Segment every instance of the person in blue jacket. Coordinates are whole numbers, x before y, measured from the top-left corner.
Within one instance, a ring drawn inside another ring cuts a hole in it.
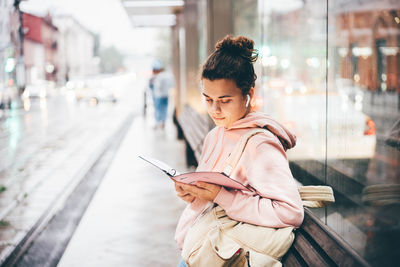
[[[163,129],[165,127],[165,123],[167,118],[168,109],[169,95],[171,90],[174,86],[174,80],[171,74],[164,70],[164,66],[161,60],[157,59],[152,64],[153,75],[151,79],[151,83],[150,87],[152,91],[153,100],[155,109],[155,117],[156,123],[155,128],[159,127]]]

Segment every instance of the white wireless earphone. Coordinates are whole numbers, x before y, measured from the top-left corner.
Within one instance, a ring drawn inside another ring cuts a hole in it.
[[[248,107],[248,106],[250,102],[250,98],[249,94],[247,94],[247,98],[245,106]]]

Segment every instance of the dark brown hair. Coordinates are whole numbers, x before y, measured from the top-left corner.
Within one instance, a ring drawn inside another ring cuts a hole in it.
[[[207,59],[203,66],[201,78],[210,79],[208,80],[228,79],[233,80],[238,88],[241,89],[243,95],[245,95],[249,92],[250,88],[255,86],[255,81],[257,77],[254,71],[253,63],[257,60],[258,56],[257,52],[254,48],[254,41],[244,36],[232,37],[228,35],[216,43],[216,51],[214,51]]]

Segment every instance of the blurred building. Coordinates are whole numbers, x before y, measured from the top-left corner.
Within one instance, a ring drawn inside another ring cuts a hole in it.
[[[11,13],[8,36],[10,36],[10,50],[16,60],[22,55],[25,68],[26,84],[33,84],[39,81],[49,81],[62,84],[71,79],[80,78],[98,73],[98,60],[94,55],[94,50],[95,40],[94,35],[85,28],[72,17],[60,17],[52,18],[49,13],[44,17],[22,12],[23,33],[24,35],[23,41],[20,40],[19,32],[19,14],[15,11]],[[23,50],[20,49],[23,42]],[[14,70],[14,77],[16,75]]]
[[[48,14],[43,18],[42,31],[42,37],[45,50],[45,79],[47,80],[57,82],[57,73],[59,68],[58,55],[59,55],[58,48],[58,40],[59,32],[56,26],[53,24],[51,16]]]
[[[340,74],[342,78],[350,80],[359,86],[374,91],[393,91],[400,92],[400,55],[399,44],[400,26],[399,21],[400,13],[399,9],[400,5],[398,1],[380,0],[374,1],[367,1],[356,4],[352,1],[335,1],[333,4],[333,11],[336,17],[335,33],[336,47],[336,52],[339,58],[340,64]],[[348,69],[346,65],[352,66]]]
[[[7,83],[9,79],[14,68],[15,62],[13,45],[11,41],[10,28],[10,17],[13,10],[13,0],[0,0],[0,67],[1,65],[0,74],[0,85],[4,87]]]
[[[99,74],[99,64],[98,59],[94,56],[95,39],[94,35],[77,21],[73,17],[67,16],[59,16],[54,18],[54,22],[60,32],[58,40],[59,64],[58,79],[65,82],[66,81],[84,77],[91,75]]]
[[[33,84],[40,80],[57,81],[57,72],[58,68],[57,53],[57,46],[58,30],[52,23],[50,14],[43,18],[29,13],[23,13],[23,25],[24,37],[23,50],[26,73],[26,78],[27,84]]]
[[[3,88],[8,80],[9,74],[12,70],[11,65],[13,65],[13,46],[11,42],[10,35],[10,17],[12,10],[12,0],[0,0],[0,67],[1,65],[0,74],[0,83]]]
[[[16,98],[18,97],[18,87],[24,85],[24,76],[21,76],[21,70],[23,70],[23,63],[20,58],[21,51],[19,30],[20,26],[18,12],[14,6],[14,0],[0,0],[0,106],[3,108],[8,107],[9,109]]]

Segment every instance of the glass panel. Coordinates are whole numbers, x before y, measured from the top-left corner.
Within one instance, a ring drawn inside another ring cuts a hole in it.
[[[198,35],[199,36],[198,41],[198,54],[199,62],[201,62],[202,63],[206,61],[207,57],[207,5],[206,0],[199,0],[198,2],[197,0],[198,16],[198,21],[197,25]]]
[[[259,18],[257,12],[257,0],[233,0],[233,27],[235,35],[243,35],[252,39],[255,42],[257,49],[260,44],[260,35]]]
[[[251,38],[255,43],[255,48],[259,51],[261,48],[262,40],[261,36],[260,17],[257,11],[258,0],[232,0],[233,22],[233,29],[235,36],[242,35]],[[256,64],[255,69],[257,76],[262,77],[258,74],[261,73],[260,64]],[[260,84],[260,77],[256,80],[257,88]]]
[[[400,173],[400,153],[399,149],[400,137],[399,93],[400,89],[400,46],[400,5],[399,1],[381,0],[343,0],[329,2],[329,65],[328,107],[327,182],[337,190],[337,203],[328,208],[327,223],[333,228],[363,256],[374,266],[395,266],[394,258],[400,247],[400,191],[399,187]]]
[[[296,147],[287,152],[293,173],[296,179],[305,184],[318,184],[325,183],[326,135],[326,44],[327,37],[326,28],[326,2],[318,0],[298,1],[294,0],[269,2],[259,0],[259,7],[263,31],[263,36],[261,52],[261,61],[262,73],[260,77],[262,82],[263,110],[281,122],[294,131],[298,138]],[[322,210],[321,216],[325,215]]]
[[[335,189],[336,203],[325,209],[313,209],[314,213],[322,219],[373,266],[394,266],[394,259],[400,247],[400,49],[400,2],[388,0],[341,0],[329,1],[309,0],[262,1],[257,0],[257,11],[247,9],[254,1],[234,1],[234,33],[250,36],[256,40],[260,54],[260,59],[257,66],[259,103],[263,104],[262,109],[292,129],[298,137],[298,145],[288,153],[293,176],[304,184],[328,184]]]

